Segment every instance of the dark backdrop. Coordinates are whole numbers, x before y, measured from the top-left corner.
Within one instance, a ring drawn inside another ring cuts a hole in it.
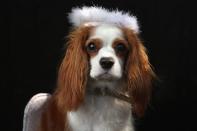
[[[195,122],[197,107],[196,105],[197,101],[196,93],[197,89],[197,67],[195,55],[195,42],[192,33],[195,23],[193,20],[195,16],[194,9],[189,1],[184,1],[178,0],[174,1],[140,0],[100,0],[96,1],[92,0],[73,0],[69,2],[66,0],[14,0],[9,2],[9,15],[8,19],[9,29],[10,57],[8,60],[11,67],[9,70],[10,74],[5,73],[8,78],[7,84],[12,88],[2,88],[10,93],[10,89],[13,89],[14,106],[5,106],[9,108],[13,115],[6,117],[7,122],[13,121],[13,131],[21,131],[22,127],[23,113],[25,106],[30,98],[37,93],[43,92],[47,92],[51,93],[54,89],[56,80],[58,66],[64,53],[63,48],[65,41],[63,37],[67,35],[70,26],[67,19],[67,14],[73,6],[92,5],[98,5],[111,8],[116,8],[128,11],[137,16],[140,23],[141,35],[145,45],[148,48],[150,60],[160,81],[155,82],[153,94],[151,102],[145,116],[141,119],[137,119],[135,124],[138,131],[194,131],[196,128]],[[4,104],[9,104],[4,99]],[[8,112],[8,108],[4,109]]]

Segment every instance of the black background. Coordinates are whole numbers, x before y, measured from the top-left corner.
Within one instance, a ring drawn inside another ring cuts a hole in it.
[[[109,8],[117,8],[123,10],[128,11],[137,16],[140,24],[141,36],[149,52],[150,60],[160,81],[155,82],[152,99],[145,116],[141,119],[137,119],[135,124],[137,131],[192,131],[196,130],[197,95],[197,72],[195,39],[192,35],[195,23],[194,21],[195,15],[194,8],[192,8],[193,3],[189,1],[173,0],[175,1],[141,0],[100,0],[96,1],[84,0],[74,0],[70,1],[64,0],[14,0],[8,2],[8,11],[9,15],[6,16],[9,25],[7,30],[9,35],[9,54],[10,58],[6,60],[10,65],[8,69],[1,71],[7,80],[2,82],[3,92],[8,91],[14,99],[14,106],[11,106],[6,99],[2,99],[2,104],[5,108],[5,112],[9,111],[8,115],[4,121],[6,125],[12,121],[14,125],[9,127],[12,127],[14,131],[21,131],[22,127],[23,113],[25,106],[31,97],[37,93],[43,92],[47,92],[51,93],[54,89],[57,75],[58,66],[64,53],[63,46],[66,43],[64,38],[68,33],[70,26],[67,19],[67,14],[72,7],[86,5],[97,5]],[[14,91],[12,93],[10,89]]]

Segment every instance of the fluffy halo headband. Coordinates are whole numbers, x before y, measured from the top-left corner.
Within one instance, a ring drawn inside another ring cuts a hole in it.
[[[75,27],[78,27],[82,25],[88,26],[89,25],[97,25],[106,23],[107,24],[113,24],[131,29],[136,33],[139,33],[139,28],[137,20],[138,19],[134,16],[129,14],[129,13],[117,10],[109,10],[102,7],[97,7],[91,6],[93,7],[87,7],[85,6],[81,8],[73,8],[71,12],[68,16],[69,18],[70,23]]]

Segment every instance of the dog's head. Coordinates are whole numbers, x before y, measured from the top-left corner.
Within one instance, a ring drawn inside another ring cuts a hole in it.
[[[86,22],[88,20],[84,20],[85,22],[81,22],[69,35],[69,40],[67,44],[67,49],[66,53],[59,70],[58,83],[58,87],[55,94],[58,102],[58,105],[64,109],[70,110],[74,110],[78,108],[84,99],[88,79],[95,81],[108,82],[112,82],[120,80],[124,81],[126,85],[126,89],[131,97],[132,107],[134,112],[138,115],[142,115],[149,99],[151,82],[154,74],[149,63],[148,57],[146,53],[145,49],[140,40],[138,36],[138,28],[136,28],[136,19],[132,17],[130,25],[133,28],[129,28],[123,23],[122,25],[121,20],[115,21],[101,22]],[[93,14],[96,9],[96,13],[104,11],[111,15],[107,10],[100,8],[89,8],[85,7],[85,13],[87,13],[87,9],[92,11]],[[75,20],[76,12],[77,10],[83,12],[84,8],[82,9],[75,9],[71,15],[73,21],[77,24]],[[116,14],[112,14],[115,15],[116,18]],[[119,24],[116,22],[120,22]]]

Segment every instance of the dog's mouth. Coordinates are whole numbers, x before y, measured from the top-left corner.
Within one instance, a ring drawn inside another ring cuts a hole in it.
[[[97,80],[109,81],[118,80],[119,78],[106,71],[107,72],[105,72],[101,74],[96,77]]]
[[[112,79],[113,77],[114,76],[107,72],[104,73],[98,76],[98,78],[103,79]]]

